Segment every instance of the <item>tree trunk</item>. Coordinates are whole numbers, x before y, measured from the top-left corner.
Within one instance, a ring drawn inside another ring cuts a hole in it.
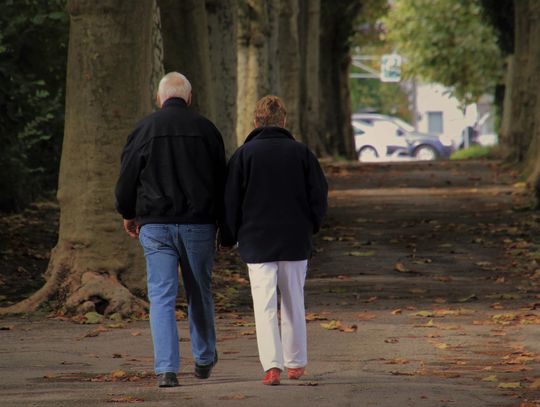
[[[286,126],[294,136],[302,140],[300,120],[301,104],[300,106],[301,92],[301,63],[299,43],[299,0],[280,0],[278,36],[279,49],[278,53],[279,69],[279,85],[280,91],[278,95],[282,98],[287,109],[287,121]]]
[[[253,122],[253,115],[255,104],[260,97],[270,93],[279,93],[278,84],[278,68],[276,64],[277,41],[278,35],[278,8],[273,0],[239,0],[237,44],[238,59],[237,72],[238,81],[237,94],[237,135],[238,145],[243,144],[245,138],[254,127]]]
[[[320,108],[326,147],[329,153],[347,158],[354,159],[355,155],[351,122],[351,106],[348,74],[350,63],[350,38],[354,31],[354,22],[359,11],[361,3],[356,0],[321,0],[321,25],[320,48]]]
[[[529,6],[527,12],[527,18],[529,19],[528,56],[528,66],[529,102],[527,114],[530,115],[527,119],[527,130],[531,129],[527,137],[530,141],[526,150],[525,157],[525,173],[529,175],[529,181],[532,185],[534,194],[536,198],[536,206],[540,208],[540,103],[538,97],[538,92],[540,92],[540,43],[537,38],[540,38],[540,4],[536,1],[529,1]]]
[[[223,135],[227,156],[231,155],[237,147],[236,126],[237,71],[237,53],[236,36],[238,0],[206,0],[206,10],[208,26],[208,37],[210,61],[210,71],[214,105],[214,115],[209,117],[216,125]]]
[[[320,58],[319,54],[320,48],[320,0],[300,0],[299,37],[299,44],[301,59],[301,91],[299,103],[301,108],[300,112],[301,132],[302,141],[307,145],[319,156],[327,156],[328,152],[322,138],[320,116],[320,90],[319,86],[320,80],[319,72],[320,68]]]
[[[509,139],[510,135],[511,111],[513,92],[513,83],[514,59],[514,55],[509,55],[506,59],[506,70],[504,82],[504,97],[503,101],[501,122],[499,132],[499,143],[503,150],[503,155],[506,157],[510,156],[510,143]]]
[[[191,83],[193,92],[192,101],[192,107],[206,117],[213,118],[215,114],[213,87],[211,80],[208,27],[205,2],[197,0],[157,0],[161,14],[164,55],[163,64],[166,72],[176,71],[185,75]]]
[[[66,103],[66,121],[59,179],[58,200],[61,208],[59,240],[51,255],[51,259],[46,273],[47,283],[27,300],[6,309],[2,309],[2,313],[17,313],[35,311],[45,302],[52,301],[52,305],[69,313],[80,313],[94,310],[106,314],[118,312],[127,315],[144,311],[147,304],[131,292],[144,293],[145,271],[141,250],[137,242],[129,239],[122,229],[120,216],[115,212],[113,192],[119,169],[121,150],[136,121],[152,110],[153,97],[152,85],[161,73],[158,22],[154,1],[108,0],[69,0],[68,9],[71,18],[68,63]]]
[[[510,120],[508,135],[505,141],[508,143],[506,148],[511,152],[508,158],[512,161],[522,163],[531,139],[531,135],[534,128],[533,114],[535,101],[534,84],[529,82],[531,75],[530,51],[531,41],[531,32],[530,30],[531,22],[529,14],[530,10],[530,5],[535,0],[521,0],[515,2],[515,46],[514,67],[512,77],[512,86]]]

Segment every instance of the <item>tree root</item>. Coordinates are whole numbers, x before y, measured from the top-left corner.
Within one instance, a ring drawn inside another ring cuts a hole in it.
[[[123,317],[128,317],[134,314],[144,314],[148,308],[148,303],[132,294],[117,278],[118,272],[113,270],[87,270],[79,273],[74,266],[75,262],[72,250],[61,256],[51,256],[51,261],[47,272],[48,278],[44,286],[28,298],[14,305],[0,309],[0,315],[30,313],[37,311],[46,304],[57,304],[56,311],[69,315],[83,314],[90,311],[96,311],[102,314],[107,315],[118,313]],[[57,247],[54,251],[61,250]]]

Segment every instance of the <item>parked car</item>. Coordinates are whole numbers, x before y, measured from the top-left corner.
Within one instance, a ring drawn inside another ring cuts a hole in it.
[[[434,160],[440,158],[448,158],[454,149],[452,140],[433,134],[422,133],[415,131],[413,126],[399,118],[380,114],[368,113],[359,113],[352,116],[353,129],[360,128],[364,133],[358,135],[355,129],[355,142],[358,155],[360,161],[364,161],[364,156],[367,156],[366,151],[373,153],[374,150],[378,157],[382,157],[395,154],[406,154],[419,160]],[[366,125],[371,127],[367,127],[370,131],[366,131]],[[386,145],[386,150],[381,146]],[[369,137],[363,137],[366,133]]]
[[[356,149],[359,161],[364,162],[374,162],[379,161],[383,158],[408,157],[411,155],[411,151],[410,146],[405,137],[400,136],[396,136],[395,129],[388,129],[385,122],[369,124],[359,121],[352,121]]]

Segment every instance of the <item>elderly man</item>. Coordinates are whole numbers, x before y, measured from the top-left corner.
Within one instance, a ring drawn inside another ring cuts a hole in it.
[[[260,360],[265,373],[263,383],[267,385],[280,384],[280,374],[286,366],[289,379],[297,379],[303,375],[307,360],[307,343],[303,287],[307,269],[307,262],[312,250],[312,235],[318,231],[327,208],[327,182],[316,158],[306,146],[294,140],[293,136],[285,129],[286,111],[283,103],[277,96],[266,96],[257,102],[254,119],[255,129],[248,136],[244,144],[235,153],[229,162],[225,196],[226,221],[229,233],[227,244],[237,241],[241,257],[248,265],[255,317],[257,338]],[[278,327],[277,306],[277,287],[281,294],[281,335]]]
[[[215,247],[216,225],[223,212],[223,192],[226,166],[223,140],[217,128],[208,120],[189,108],[191,101],[191,85],[186,77],[176,72],[170,72],[160,80],[157,98],[159,110],[143,119],[128,138],[121,160],[121,169],[116,188],[117,210],[124,217],[124,229],[133,238],[138,237],[143,248],[147,266],[148,297],[150,302],[150,321],[157,378],[159,387],[170,387],[178,385],[177,374],[180,364],[178,335],[175,314],[175,306],[178,287],[178,265],[180,267],[187,300],[192,352],[195,362],[195,376],[202,379],[208,378],[217,359],[211,279]]]

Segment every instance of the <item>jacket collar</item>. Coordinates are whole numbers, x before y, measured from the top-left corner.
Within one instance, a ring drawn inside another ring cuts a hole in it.
[[[245,144],[255,139],[260,139],[279,138],[290,139],[295,140],[291,133],[287,130],[283,128],[274,126],[265,126],[263,127],[259,127],[253,130],[247,137],[243,144]]]
[[[179,97],[170,97],[172,98],[168,98],[162,105],[162,108],[174,106],[177,107],[187,107],[187,104],[185,100]]]

